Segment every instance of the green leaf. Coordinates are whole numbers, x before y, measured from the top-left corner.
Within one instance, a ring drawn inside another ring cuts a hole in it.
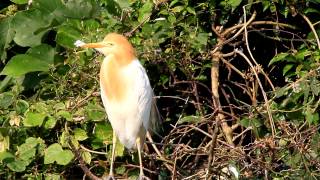
[[[104,121],[105,119],[106,114],[104,108],[103,108],[98,104],[94,104],[90,103],[85,107],[85,111],[88,119],[94,121]]]
[[[61,152],[59,156],[56,157],[56,160],[57,164],[62,165],[66,165],[71,162],[74,157],[74,156],[71,150],[65,150]]]
[[[86,140],[88,137],[85,130],[84,130],[80,128],[76,128],[74,131],[74,136],[76,140],[81,141]]]
[[[94,16],[97,11],[98,13],[98,6],[95,0],[69,0],[64,4],[65,6],[65,8],[61,10],[62,15],[63,15],[69,18],[74,18],[81,19],[90,18]]]
[[[196,12],[194,8],[189,6],[189,7],[186,8],[187,11],[191,14],[196,15]]]
[[[62,180],[63,178],[58,174],[47,174],[49,173],[45,174],[45,180]]]
[[[0,59],[1,61],[6,59],[7,57],[7,53],[6,51],[8,47],[9,49],[9,43],[13,40],[14,34],[14,30],[11,25],[11,22],[12,18],[5,18],[0,21],[0,36],[1,34],[0,43]]]
[[[84,151],[82,153],[81,151],[81,156],[86,163],[89,164],[90,164],[92,159],[91,154],[90,152]]]
[[[290,54],[286,53],[280,53],[278,54],[271,59],[269,63],[269,66],[276,62],[285,60],[285,58]]]
[[[95,137],[96,137],[100,140],[103,141],[107,141],[112,142],[112,138],[113,132],[111,125],[107,123],[97,123],[95,127],[94,133]]]
[[[36,146],[41,143],[45,143],[44,142],[42,139],[38,138],[28,137],[30,138],[26,139],[26,142],[19,146],[17,151],[16,154],[21,160],[27,161],[35,156],[36,152]]]
[[[45,118],[44,127],[47,129],[51,129],[55,127],[57,121],[56,118],[53,117],[49,115],[50,116],[47,116],[46,120]]]
[[[139,13],[138,19],[138,23],[139,21],[140,23],[144,21],[145,21],[145,19],[151,15],[151,13],[153,6],[153,2],[149,0],[139,9],[138,13]]]
[[[315,125],[319,123],[319,114],[315,112],[314,112],[309,108],[307,108],[307,110],[305,114],[306,114],[306,117],[305,117],[308,123],[311,124],[315,124]]]
[[[12,162],[14,160],[15,156],[9,152],[5,151],[1,152],[0,153],[0,162]]]
[[[10,92],[3,92],[5,93],[1,93],[0,96],[0,109],[6,109],[13,103],[14,99],[14,97],[12,93]]]
[[[293,68],[294,64],[287,64],[283,69],[283,75],[284,77],[287,73],[287,72]]]
[[[178,13],[182,11],[182,9],[183,11],[185,7],[183,6],[176,6],[170,10],[174,13]]]
[[[185,116],[180,119],[178,123],[179,124],[186,123],[184,122],[191,123],[195,123],[200,121],[201,119],[202,118],[198,116],[194,116],[193,115],[189,116]]]
[[[40,45],[42,40],[42,37],[49,31],[51,27],[50,26],[53,18],[49,14],[45,14],[40,11],[36,9],[32,9],[34,10],[22,11],[17,12],[12,21],[12,25],[16,33],[14,37],[14,41],[19,45],[24,47],[28,46],[32,47],[33,46]]]
[[[26,117],[23,122],[24,124],[24,126],[29,127],[41,126],[46,116],[47,115],[43,113],[29,112],[26,115]]]
[[[20,76],[25,74],[29,72],[40,71],[47,71],[49,70],[49,66],[47,63],[43,62],[40,60],[29,55],[28,55],[20,54],[22,55],[17,55],[12,58],[11,59],[7,64],[1,73],[1,75],[18,76]]]
[[[15,3],[16,4],[27,4],[28,2],[28,0],[10,0],[10,1]]]
[[[50,68],[54,61],[54,50],[51,46],[44,44],[37,46],[28,50],[26,54],[23,54],[17,55],[11,58],[11,59],[7,64],[1,73],[3,75],[7,75],[17,77],[25,74],[30,72],[41,71],[47,72]]]
[[[120,143],[116,143],[116,147],[115,152],[116,157],[122,157],[123,156],[125,151],[125,147]],[[108,153],[111,154],[111,153],[112,152]]]
[[[56,143],[55,143],[51,145],[45,150],[44,163],[45,164],[50,164],[56,162],[60,165],[66,165],[69,163],[70,163],[74,156],[72,152],[69,150],[63,150],[60,144]]]
[[[68,121],[72,121],[72,116],[68,111],[62,110],[60,111],[56,114],[56,115],[66,119]]]
[[[29,109],[29,105],[27,101],[23,100],[17,100],[16,104],[16,108],[15,108],[17,113],[19,114],[23,114],[24,113]]]
[[[27,161],[21,160],[17,159],[19,160],[16,160],[7,164],[8,168],[13,171],[17,172],[21,172],[25,171],[26,167],[26,165],[27,167],[29,163]]]
[[[62,26],[60,27],[59,28],[57,32],[56,41],[59,45],[60,45],[67,48],[73,48],[75,47],[74,44],[75,41],[80,39],[81,37],[81,32],[80,32],[75,28],[71,26]]]

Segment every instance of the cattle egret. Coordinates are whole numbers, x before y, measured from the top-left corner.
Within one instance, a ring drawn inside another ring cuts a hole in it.
[[[113,165],[115,158],[115,145],[117,140],[116,136],[124,146],[129,149],[137,149],[138,151],[140,167],[140,174],[139,179],[147,179],[143,172],[143,169],[141,153],[147,131],[153,129],[157,123],[158,119],[158,111],[154,101],[153,100],[153,92],[147,75],[145,70],[135,55],[135,51],[131,43],[122,35],[115,33],[111,33],[106,36],[102,42],[94,43],[84,43],[78,40],[74,45],[85,48],[94,48],[105,56],[100,69],[100,84],[102,101],[107,113],[110,122],[113,128],[113,143],[109,177],[108,175],[107,179],[114,179],[113,169]]]

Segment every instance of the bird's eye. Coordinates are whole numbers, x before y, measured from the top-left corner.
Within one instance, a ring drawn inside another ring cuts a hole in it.
[[[111,43],[108,42],[104,44],[109,47],[110,47],[114,45],[115,44]]]

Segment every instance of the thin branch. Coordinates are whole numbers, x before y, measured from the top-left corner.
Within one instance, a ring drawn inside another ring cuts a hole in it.
[[[320,49],[320,42],[317,32],[314,27],[312,23],[311,22],[308,17],[301,13],[300,14],[308,24],[310,27],[315,37],[318,47],[319,51]]]

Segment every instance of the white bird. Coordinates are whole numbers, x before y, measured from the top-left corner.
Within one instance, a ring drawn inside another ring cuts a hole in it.
[[[143,172],[143,169],[141,153],[147,131],[154,129],[159,120],[158,111],[155,102],[153,99],[153,91],[150,84],[149,79],[145,70],[135,55],[135,51],[131,43],[122,35],[115,33],[111,33],[106,36],[102,42],[88,44],[78,41],[75,44],[76,46],[90,48],[94,48],[105,56],[100,69],[100,79],[101,97],[113,130],[113,144],[110,171],[109,175],[107,179],[114,179],[113,166],[115,155],[116,136],[125,147],[129,149],[137,149],[138,151],[140,167],[140,174],[139,179],[147,179]]]

